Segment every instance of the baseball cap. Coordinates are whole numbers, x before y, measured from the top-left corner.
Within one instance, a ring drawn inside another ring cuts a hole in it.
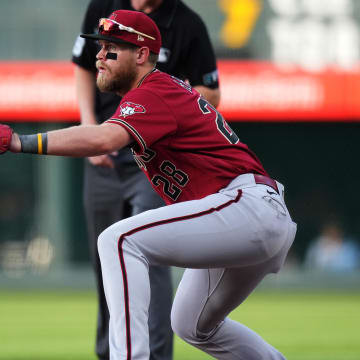
[[[130,43],[140,47],[144,46],[148,47],[150,51],[156,54],[159,54],[161,43],[161,37],[159,29],[153,20],[145,14],[139,11],[121,10],[117,10],[112,13],[109,18],[102,18],[99,20],[98,33],[94,34],[81,34],[80,37],[97,40],[103,40],[120,43]]]

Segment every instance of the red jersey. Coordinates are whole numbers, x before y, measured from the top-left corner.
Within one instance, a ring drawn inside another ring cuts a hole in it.
[[[124,96],[115,113],[107,122],[115,123],[121,125],[131,134],[135,141],[132,149],[135,159],[148,178],[154,188],[167,204],[189,200],[195,200],[216,192],[225,187],[237,176],[246,173],[253,173],[268,176],[255,154],[244,144],[240,142],[238,137],[231,129],[218,111],[205,100],[198,92],[182,81],[165,73],[155,70],[146,77],[137,88],[130,91]]]

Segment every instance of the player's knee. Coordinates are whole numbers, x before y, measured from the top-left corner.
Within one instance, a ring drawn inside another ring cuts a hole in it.
[[[177,316],[174,316],[172,311],[171,316],[171,326],[174,333],[185,341],[190,342],[189,340],[191,339],[193,335],[188,323],[186,321],[185,323],[185,318],[182,319]]]
[[[185,315],[186,313],[182,309],[175,305],[172,309],[171,314],[171,325],[173,332],[185,341],[191,344],[191,343],[195,341],[199,341],[196,330],[196,319],[189,318]]]
[[[114,250],[114,241],[112,241],[114,237],[113,231],[109,228],[107,228],[98,236],[97,247],[98,247],[98,251],[100,258],[104,257],[107,254],[112,253],[110,252]]]
[[[97,245],[99,256],[101,257],[105,250],[106,244],[106,230],[105,230],[98,236]]]
[[[189,344],[195,344],[199,345],[201,343],[205,344],[209,338],[209,334],[202,333],[197,329],[196,324],[186,321],[186,318],[181,319],[177,318],[176,319],[172,317],[171,321],[171,325],[174,333]]]
[[[189,323],[185,320],[185,316],[181,315],[182,311],[179,308],[176,301],[174,301],[172,306],[170,318],[171,318],[171,325],[173,332],[179,336],[181,338],[185,340],[186,334],[188,331]]]
[[[106,229],[99,235],[97,243],[98,251],[102,266],[115,257],[118,258],[119,254],[119,248],[123,252],[125,256],[130,256],[141,259],[141,261],[147,262],[146,258],[132,238],[125,236],[126,233],[120,222],[115,225],[113,225]]]

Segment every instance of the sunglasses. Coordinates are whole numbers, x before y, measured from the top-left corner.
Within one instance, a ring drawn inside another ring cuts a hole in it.
[[[149,35],[143,33],[134,29],[131,27],[124,26],[123,24],[119,23],[114,20],[107,18],[101,18],[99,21],[99,31],[100,33],[104,31],[107,32],[115,31],[119,30],[137,34],[144,37],[148,38],[152,40],[156,40],[155,38]]]

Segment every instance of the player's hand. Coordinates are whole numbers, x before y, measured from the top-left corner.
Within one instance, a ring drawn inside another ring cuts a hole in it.
[[[114,168],[114,163],[110,156],[108,155],[98,155],[100,156],[88,157],[89,162],[93,165],[96,166],[97,166],[109,168]]]
[[[14,152],[18,152],[21,151],[21,144],[18,135],[13,132],[12,128],[7,125],[1,124],[0,125],[0,155],[3,154],[9,150]]]

